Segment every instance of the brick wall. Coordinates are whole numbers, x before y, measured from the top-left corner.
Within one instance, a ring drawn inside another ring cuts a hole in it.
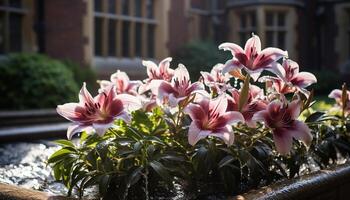
[[[69,59],[78,63],[83,64],[84,57],[84,53],[83,48],[84,48],[85,40],[83,36],[83,18],[86,13],[86,3],[82,0],[48,0],[44,2],[44,8],[45,12],[44,16],[45,30],[45,45],[46,53],[50,56],[61,59]]]
[[[168,46],[171,53],[174,53],[178,47],[179,48],[182,44],[185,44],[188,40],[189,35],[188,34],[189,29],[188,24],[188,19],[186,16],[186,4],[185,0],[177,0],[175,1],[171,1],[171,8],[169,14],[169,42]]]

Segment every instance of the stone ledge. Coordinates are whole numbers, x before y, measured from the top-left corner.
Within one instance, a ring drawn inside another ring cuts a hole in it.
[[[293,200],[309,200],[313,199],[322,200],[348,200],[350,196],[350,164],[348,163],[346,164],[340,165],[332,168],[328,170],[323,170],[293,179],[289,180],[282,181],[262,188],[257,190],[253,190],[245,194],[237,196],[234,200],[286,200],[284,199]]]
[[[62,196],[52,196],[47,193],[28,189],[23,188],[16,186],[5,184],[0,183],[0,200],[75,200],[75,198],[71,198]]]

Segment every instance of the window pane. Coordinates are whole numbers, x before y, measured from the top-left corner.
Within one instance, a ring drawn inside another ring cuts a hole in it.
[[[246,16],[245,14],[241,14],[240,17],[240,27],[242,28],[246,28],[247,27]]]
[[[150,58],[154,58],[155,52],[154,53],[155,49],[154,43],[155,41],[155,26],[153,25],[149,25],[147,31],[147,47],[148,57]]]
[[[102,12],[102,0],[94,0],[94,10],[97,12]]]
[[[116,28],[116,21],[114,20],[109,20],[108,31],[108,55],[111,56],[116,56],[116,33],[117,35]]]
[[[100,18],[95,18],[94,28],[95,38],[94,37],[95,41],[95,55],[100,56],[102,55],[102,19]]]
[[[130,37],[129,39],[130,29],[130,23],[126,21],[124,21],[122,25],[122,56],[125,57],[129,57],[129,45]]]
[[[273,22],[273,17],[274,17],[273,13],[269,12],[267,12],[265,17],[266,17],[265,21],[266,19],[266,25],[269,26],[273,26],[274,25]]]
[[[9,32],[10,52],[17,52],[22,50],[22,15],[18,14],[10,14],[9,19]]]
[[[115,14],[116,12],[116,0],[109,0],[108,8],[108,12],[111,13]]]
[[[147,14],[147,18],[154,18],[154,4],[153,0],[147,0],[146,4]]]
[[[5,18],[5,14],[6,13],[2,12],[0,14],[0,54],[6,53],[5,52],[5,32],[6,28],[5,25],[6,27]]]
[[[349,55],[348,55],[350,59],[350,32],[349,30],[348,33],[348,53]]]
[[[281,27],[285,26],[285,14],[283,13],[278,13],[278,26],[283,26]]]
[[[254,12],[252,12],[248,15],[250,15],[250,19],[251,25],[250,23],[251,27],[256,27],[256,13]]]
[[[242,32],[238,35],[240,35],[240,45],[243,46],[245,45],[246,41],[246,33],[244,32]]]
[[[135,12],[135,16],[140,17],[141,17],[142,13],[141,15],[142,11],[140,10],[142,10],[141,5],[141,0],[136,0],[134,1],[135,5],[134,4]]]
[[[12,7],[21,8],[22,4],[21,0],[9,0],[9,6]]]
[[[274,43],[273,36],[274,38],[274,32],[272,31],[266,31],[266,46],[268,47],[275,46]]]
[[[129,15],[129,0],[122,0],[122,14],[125,15]]]
[[[278,43],[278,47],[282,49],[285,49],[285,35],[286,35],[285,31],[281,31],[279,32],[278,33],[278,39],[277,37]]]
[[[142,24],[140,23],[136,23],[135,26],[135,55],[139,57],[141,56],[142,48]]]

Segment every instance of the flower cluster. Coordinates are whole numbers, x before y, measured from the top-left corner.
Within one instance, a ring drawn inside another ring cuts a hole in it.
[[[186,67],[181,64],[175,69],[170,69],[171,58],[166,58],[157,65],[151,61],[144,61],[143,64],[147,69],[148,78],[143,81],[131,81],[125,72],[118,71],[112,75],[110,81],[100,81],[101,87],[97,96],[93,98],[87,90],[84,83],[79,95],[80,103],[69,103],[57,107],[58,113],[74,123],[69,127],[67,135],[69,139],[76,133],[84,130],[90,132],[94,130],[97,134],[102,135],[113,126],[114,120],[120,118],[130,122],[130,111],[137,109],[143,109],[149,111],[158,106],[174,114],[177,113],[181,118],[176,121],[183,120],[186,113],[192,121],[188,129],[188,143],[192,145],[209,136],[220,138],[228,145],[234,145],[234,126],[247,126],[251,128],[256,127],[258,123],[269,129],[273,136],[277,151],[283,154],[289,154],[294,138],[301,141],[308,147],[312,140],[312,135],[308,126],[298,119],[303,107],[302,96],[307,98],[310,94],[306,87],[316,82],[315,76],[307,72],[299,72],[299,65],[288,58],[287,52],[277,48],[267,48],[261,51],[261,43],[258,35],[253,35],[245,44],[244,49],[233,43],[224,43],[219,46],[220,49],[229,50],[232,54],[233,58],[225,63],[214,66],[211,72],[201,72],[202,80],[192,83]],[[230,84],[230,76],[243,81],[240,88],[236,88]],[[264,82],[267,86],[265,90],[253,84],[250,78],[254,81]],[[275,76],[259,76],[265,70],[272,72]],[[333,91],[330,96],[335,98],[339,96],[339,91]],[[295,96],[290,102],[285,95],[291,93]]]
[[[178,183],[192,195],[197,193],[224,191],[230,194],[239,194],[247,189],[265,185],[284,178],[289,178],[315,170],[315,166],[323,169],[350,155],[350,93],[344,84],[341,90],[333,90],[328,97],[335,99],[336,105],[327,112],[313,111],[313,92],[306,88],[317,81],[313,74],[299,70],[299,65],[289,58],[286,51],[270,47],[262,50],[259,37],[253,34],[243,48],[234,43],[223,43],[218,48],[232,52],[232,58],[225,63],[215,65],[210,72],[202,72],[198,81],[192,80],[186,66],[179,64],[176,68],[171,66],[172,58],[163,59],[158,65],[152,61],[143,61],[148,77],[141,81],[132,81],[125,72],[119,71],[111,75],[110,80],[99,80],[100,88],[96,96],[92,97],[84,83],[81,89],[78,103],[69,103],[57,106],[57,112],[72,122],[67,131],[68,140],[56,141],[62,147],[49,158],[48,162],[53,168],[55,178],[63,182],[68,188],[69,195],[74,187],[81,195],[85,188],[98,185],[101,196],[109,192],[117,199],[133,199],[147,198],[151,195],[146,188],[163,187],[165,183]],[[70,141],[75,134],[80,134],[80,143]]]

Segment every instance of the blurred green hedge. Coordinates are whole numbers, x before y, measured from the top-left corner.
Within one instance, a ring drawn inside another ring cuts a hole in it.
[[[11,54],[0,59],[0,92],[2,96],[0,99],[0,110],[36,109],[39,108],[55,108],[58,104],[62,104],[67,102],[76,101],[78,92],[81,86],[80,82],[80,78],[84,78],[75,65],[62,62],[43,55],[35,54],[19,53],[17,54]]]
[[[200,76],[200,71],[210,71],[215,64],[220,63],[224,63],[228,60],[232,58],[232,55],[228,52],[223,51],[218,49],[218,45],[214,44],[214,42],[210,41],[193,41],[186,44],[177,50],[173,58],[173,63],[176,65],[180,63],[184,64],[187,68],[190,74],[190,76],[193,80],[197,80]]]
[[[314,89],[314,93],[316,96],[323,95],[327,95],[334,89],[340,89],[344,81],[342,78],[342,76],[339,72],[335,71],[325,70],[310,70],[306,69],[302,71],[309,71],[315,75],[317,79],[317,83],[316,83],[309,87]]]

